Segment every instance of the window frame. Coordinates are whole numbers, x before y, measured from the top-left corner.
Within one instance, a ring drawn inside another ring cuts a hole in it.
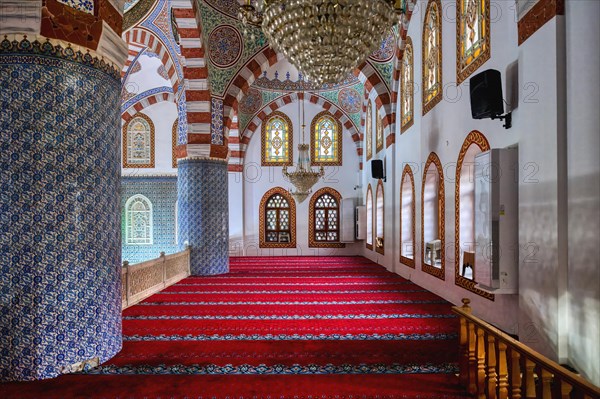
[[[455,242],[454,246],[455,266],[455,285],[459,286],[467,290],[492,301],[495,299],[495,295],[477,288],[474,280],[467,279],[460,274],[460,269],[462,266],[460,260],[460,183],[463,163],[468,150],[473,145],[478,146],[481,152],[491,149],[489,142],[485,136],[477,130],[473,130],[468,134],[463,143],[458,157],[456,170],[455,197]]]
[[[153,235],[154,231],[153,227],[154,215],[152,202],[145,196],[141,194],[135,194],[128,198],[125,204],[125,244],[132,246],[148,246],[154,244],[154,237]],[[148,218],[149,242],[145,242],[141,243],[137,242],[131,242],[131,229],[132,225],[131,221],[132,217],[132,212],[130,208],[133,202],[139,199],[146,203],[148,208],[147,212],[149,216]]]
[[[373,104],[370,99],[367,104],[367,107],[365,119],[365,138],[366,156],[366,160],[369,161],[373,157],[372,140],[372,108]]]
[[[278,111],[274,111],[262,122],[261,127],[261,166],[293,166],[293,150],[292,146],[293,140],[293,124],[289,117],[285,114]],[[276,118],[284,119],[283,120],[287,126],[287,138],[284,143],[284,146],[287,146],[287,159],[273,162],[267,160],[267,141],[268,127],[271,121]]]
[[[445,212],[444,181],[443,168],[440,160],[438,156],[435,152],[431,152],[427,160],[423,170],[421,198],[421,246],[420,250],[421,262],[421,270],[445,281]],[[441,262],[441,268],[437,268],[425,262],[424,252],[426,245],[424,235],[424,222],[425,188],[429,166],[436,168],[439,180],[437,197],[438,199],[438,235],[441,242],[440,258]]]
[[[414,123],[414,53],[414,49],[411,37],[407,36],[406,38],[401,67],[401,73],[400,77],[401,81],[401,93],[400,110],[401,130],[401,134],[407,131]],[[410,82],[404,82],[405,58],[410,53],[410,74]],[[407,92],[410,94],[409,99],[409,106],[410,118],[405,121],[404,118],[405,114],[403,112],[403,102]]]
[[[482,19],[481,23],[484,32],[482,35],[482,48],[480,52],[472,58],[464,58],[462,49],[465,45],[463,32],[466,22],[464,16],[467,13],[464,11],[465,3],[470,0],[457,0],[456,11],[456,50],[457,84],[460,84],[491,58],[491,40],[490,17],[490,0],[475,0],[478,4],[479,15]]]
[[[373,222],[374,218],[373,213],[374,215],[373,208],[373,197],[371,184],[368,184],[366,195],[365,207],[366,211],[366,237],[365,244],[366,242],[366,248],[373,251],[373,241],[374,243],[373,235],[374,237],[373,230]],[[369,223],[371,226],[371,234],[369,234]],[[370,206],[370,212],[368,211]]]
[[[311,166],[342,166],[342,148],[343,138],[342,136],[343,132],[341,123],[334,115],[327,111],[322,111],[314,117],[311,123],[311,135],[310,148]],[[330,118],[335,128],[335,147],[337,151],[335,159],[330,161],[317,161],[315,153],[317,149],[316,144],[317,127],[320,121],[325,118]]]
[[[276,187],[267,191],[263,196],[260,202],[259,209],[259,248],[296,248],[296,204],[289,192],[281,187]],[[269,200],[276,194],[283,196],[289,204],[289,212],[290,240],[288,243],[282,242],[268,242],[266,239],[266,216],[267,210],[266,206]]]
[[[374,241],[376,252],[380,254],[384,255],[385,251],[385,201],[383,180],[379,178],[376,189],[375,202],[375,227],[374,231],[375,239]],[[381,216],[381,225],[382,225],[381,232],[381,236],[378,235],[379,217]],[[382,204],[381,209],[381,215],[380,215],[379,211],[380,209],[379,204],[380,192]],[[378,239],[381,239],[381,245],[378,244]]]
[[[442,38],[442,6],[440,0],[429,0],[427,5],[422,32],[422,59],[421,57],[422,71],[421,91],[422,93],[422,114],[423,116],[429,112],[438,103],[443,99],[443,67]],[[427,91],[424,83],[426,80],[426,70],[425,66],[426,60],[426,52],[427,26],[431,12],[434,7],[435,7],[437,14],[437,19],[435,27],[438,34],[437,65],[436,74],[439,85],[438,91],[427,102]]]
[[[415,188],[414,175],[410,166],[405,164],[401,178],[400,193],[399,197],[400,199],[399,207],[400,227],[399,237],[400,245],[399,262],[414,269],[415,267],[415,258],[418,252],[419,252],[416,243],[416,236],[415,232],[416,228],[415,201],[416,203],[415,192]],[[413,259],[403,256],[402,252],[403,244],[403,238],[402,234],[403,230],[403,220],[402,216],[403,202],[403,196],[405,180],[405,177],[408,177],[410,182],[412,195],[411,214],[411,224],[413,251]]]
[[[155,127],[153,121],[145,114],[138,112],[132,118],[125,122],[122,129],[122,168],[155,168]],[[129,128],[137,119],[143,119],[149,125],[150,131],[150,159],[148,163],[130,163],[129,158]]]
[[[326,187],[320,189],[313,194],[310,200],[309,207],[309,248],[344,248],[345,244],[340,242],[341,236],[341,209],[342,195],[336,190],[330,187]],[[337,203],[337,209],[336,207],[338,218],[337,230],[338,236],[338,241],[318,241],[316,238],[316,218],[315,213],[317,209],[333,209],[331,208],[317,208],[316,204],[319,198],[325,194],[329,195],[335,199]]]

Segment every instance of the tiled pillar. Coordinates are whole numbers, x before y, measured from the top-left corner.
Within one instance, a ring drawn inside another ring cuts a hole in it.
[[[179,242],[182,247],[187,243],[191,248],[191,275],[211,275],[227,273],[229,269],[228,241],[229,237],[228,222],[228,173],[226,160],[203,158],[185,158],[178,161],[178,232]]]
[[[52,377],[71,370],[79,362],[104,362],[121,350],[120,205],[119,191],[120,183],[120,70],[94,55],[66,47],[64,42],[32,38],[16,40],[15,36],[0,41],[0,362],[0,380],[28,380]]]

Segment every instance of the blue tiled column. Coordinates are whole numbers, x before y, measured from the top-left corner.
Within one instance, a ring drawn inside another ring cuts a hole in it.
[[[121,350],[120,214],[119,210],[120,154],[120,79],[119,72],[97,59],[47,44],[32,50],[30,42],[15,44],[6,40],[0,44],[0,361],[0,380],[28,380],[52,377],[67,371],[72,364],[95,359],[104,362]]]
[[[211,275],[227,273],[229,269],[228,241],[229,237],[228,226],[228,193],[227,164],[225,160],[187,158],[179,161],[178,166],[178,233],[180,246],[188,243],[191,247],[191,269],[192,275]]]

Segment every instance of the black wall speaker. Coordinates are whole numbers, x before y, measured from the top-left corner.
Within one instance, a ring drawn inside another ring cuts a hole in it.
[[[502,89],[501,74],[498,70],[489,69],[478,74],[470,78],[470,95],[472,118],[477,119],[489,118],[502,115],[504,111],[503,102]]]
[[[371,161],[371,170],[372,178],[377,179],[384,179],[385,177],[385,172],[384,170],[383,161],[378,159],[375,159]]]

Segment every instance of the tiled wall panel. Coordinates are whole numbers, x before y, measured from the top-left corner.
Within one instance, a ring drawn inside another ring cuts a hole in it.
[[[122,259],[132,264],[159,257],[160,252],[171,254],[177,252],[176,236],[175,211],[177,196],[177,177],[123,177],[121,183],[122,245]],[[125,204],[128,199],[137,194],[143,195],[152,202],[153,212],[153,245],[127,245],[126,240],[126,231]]]

